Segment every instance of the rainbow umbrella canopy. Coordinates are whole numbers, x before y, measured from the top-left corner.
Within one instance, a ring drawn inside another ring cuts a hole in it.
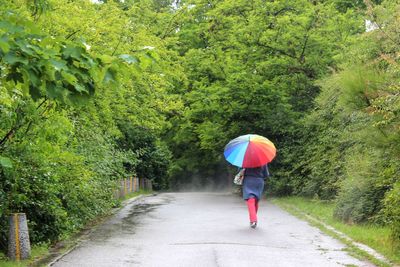
[[[226,160],[233,165],[240,167],[247,168],[253,168],[262,166],[272,161],[276,154],[276,149],[274,145],[271,141],[264,137],[259,135],[253,134],[246,134],[238,137],[230,141],[226,146],[224,151],[224,155]]]

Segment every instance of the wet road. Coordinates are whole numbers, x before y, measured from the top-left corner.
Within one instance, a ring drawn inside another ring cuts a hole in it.
[[[53,266],[173,266],[215,266],[219,267],[268,266],[374,266],[349,256],[344,250],[345,245],[322,233],[316,228],[312,227],[306,222],[300,220],[264,200],[260,204],[258,229],[251,229],[248,224],[247,210],[244,202],[238,197],[230,194],[216,193],[175,193],[146,197],[127,205],[108,221],[99,227],[75,249],[57,261]]]

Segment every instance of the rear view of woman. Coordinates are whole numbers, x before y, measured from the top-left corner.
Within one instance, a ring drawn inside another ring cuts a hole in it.
[[[254,229],[257,225],[257,221],[258,203],[262,197],[262,193],[264,188],[264,179],[269,176],[268,167],[266,163],[265,165],[260,167],[254,168],[246,168],[244,172],[243,185],[243,198],[247,203],[250,221],[250,226]]]

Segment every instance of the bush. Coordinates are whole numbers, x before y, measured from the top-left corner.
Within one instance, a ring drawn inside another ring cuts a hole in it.
[[[92,149],[79,150],[75,142],[75,129],[66,115],[54,110],[48,111],[48,117],[38,125],[33,125],[29,133],[30,138],[17,139],[7,148],[5,156],[12,159],[12,168],[2,168],[0,180],[0,217],[1,227],[0,240],[1,250],[6,250],[7,228],[8,221],[7,216],[13,212],[23,212],[27,214],[32,243],[53,241],[80,228],[89,220],[109,210],[115,203],[112,190],[116,186],[108,167],[101,168],[94,164],[104,162],[104,158],[111,158],[107,154],[113,152],[111,143],[106,139],[91,146]],[[118,164],[114,163],[114,170],[118,168]],[[81,136],[81,142],[85,139]]]
[[[382,208],[381,201],[384,192],[381,188],[377,188],[374,184],[375,177],[366,177],[363,179],[354,179],[348,178],[344,183],[337,200],[337,204],[334,215],[346,222],[351,223],[377,222],[380,220],[376,216]]]
[[[392,238],[398,248],[400,245],[400,182],[398,181],[394,186],[392,190],[388,191],[385,197],[384,204],[384,213],[388,222],[391,227],[392,231]]]
[[[346,177],[341,184],[341,188],[337,200],[335,215],[345,221],[352,223],[372,222],[382,224],[389,223],[389,226],[395,222],[397,206],[393,205],[396,202],[395,189],[393,189],[400,171],[399,164],[395,158],[393,158],[393,153],[390,149],[381,147],[362,146],[358,145],[349,151],[346,161]],[[392,214],[390,209],[394,209]]]

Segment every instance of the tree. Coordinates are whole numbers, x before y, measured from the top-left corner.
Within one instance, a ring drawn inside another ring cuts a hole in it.
[[[351,12],[339,13],[331,3],[312,3],[308,1],[275,2],[255,1],[199,1],[184,1],[178,11],[184,13],[176,29],[181,46],[175,48],[184,58],[183,65],[187,74],[188,84],[176,89],[180,93],[184,94],[185,110],[181,117],[174,118],[176,133],[169,133],[171,148],[178,159],[176,170],[197,172],[203,170],[215,169],[217,174],[221,171],[218,165],[223,162],[221,157],[224,146],[229,140],[244,133],[256,133],[267,136],[282,149],[276,164],[280,164],[282,172],[290,166],[284,166],[285,157],[290,157],[290,152],[285,153],[284,147],[290,147],[295,139],[302,114],[313,107],[313,101],[320,89],[314,82],[335,67],[334,55],[338,53],[345,43],[347,38],[361,30],[361,24],[354,19],[358,16]],[[193,161],[192,157],[200,160]]]

